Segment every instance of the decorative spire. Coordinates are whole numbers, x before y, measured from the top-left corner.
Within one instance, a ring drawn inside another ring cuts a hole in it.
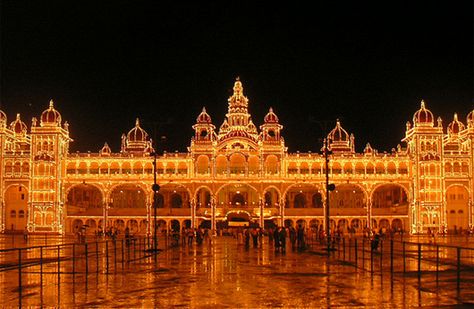
[[[457,113],[454,113],[454,121],[458,121],[458,117]]]
[[[136,121],[136,127],[139,127],[140,125],[139,119],[137,116]]]
[[[425,103],[423,99],[421,101],[421,109],[425,109]]]
[[[49,103],[49,107],[52,108],[54,107],[54,103],[52,98]]]
[[[235,96],[241,97],[239,96],[243,95],[243,87],[239,77],[237,77],[235,82],[234,85],[233,89],[234,93],[234,97]]]

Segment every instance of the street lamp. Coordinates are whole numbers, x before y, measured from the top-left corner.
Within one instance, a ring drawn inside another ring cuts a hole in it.
[[[326,225],[327,243],[327,247],[328,255],[329,255],[331,250],[330,221],[330,210],[329,195],[331,190],[332,192],[335,188],[335,185],[329,183],[329,157],[330,151],[328,147],[328,140],[326,137],[324,140],[324,151],[325,161],[326,195],[326,210],[325,215]]]
[[[154,230],[153,247],[153,251],[158,251],[157,227],[157,195],[160,188],[161,187],[157,184],[156,169],[156,162],[157,154],[155,150],[152,154],[153,156],[153,169],[154,181],[152,186],[153,194],[153,199],[154,217],[153,222],[154,220]]]

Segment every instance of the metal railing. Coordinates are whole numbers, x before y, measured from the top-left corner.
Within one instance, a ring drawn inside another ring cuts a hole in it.
[[[113,239],[109,239],[51,245],[44,245],[16,248],[0,249],[0,273],[4,272],[9,273],[2,278],[9,278],[9,284],[12,289],[18,291],[19,305],[21,305],[23,291],[27,283],[23,282],[27,273],[29,278],[33,276],[38,276],[41,289],[43,288],[43,277],[53,275],[57,277],[58,292],[62,281],[64,282],[66,275],[72,276],[73,284],[79,275],[81,281],[88,280],[89,275],[106,275],[120,271],[125,271],[132,263],[145,260],[151,262],[157,259],[157,253],[178,244],[169,237],[160,237],[158,250],[151,250],[153,246],[153,237],[149,237],[136,237]],[[17,278],[17,285],[11,280],[16,272]]]
[[[474,279],[474,247],[469,247],[435,243],[425,243],[405,240],[398,238],[381,238],[376,245],[373,239],[365,238],[345,238],[333,242],[330,257],[361,270],[380,275],[384,274],[410,276],[416,276],[420,284],[425,277],[424,282],[432,282],[438,285],[441,279],[448,284],[454,283],[458,290],[463,287],[463,283],[472,288],[472,283]],[[312,250],[327,254],[325,244],[313,238],[309,240],[308,245]]]

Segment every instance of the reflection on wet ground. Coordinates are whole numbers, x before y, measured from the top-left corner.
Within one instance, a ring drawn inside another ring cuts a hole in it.
[[[312,252],[293,252],[289,250],[284,254],[275,252],[267,243],[260,248],[246,248],[230,237],[221,237],[200,246],[193,245],[168,249],[156,256],[147,256],[123,265],[111,263],[109,275],[102,270],[85,274],[81,259],[76,262],[76,273],[71,272],[71,263],[61,262],[60,284],[58,285],[57,263],[45,267],[42,279],[36,266],[28,269],[23,273],[22,281],[25,286],[22,290],[20,300],[17,286],[18,271],[0,272],[0,302],[2,306],[55,306],[70,307],[74,306],[95,307],[215,307],[239,308],[278,307],[309,307],[313,308],[335,306],[386,307],[437,306],[474,303],[473,282],[463,283],[470,285],[458,291],[452,277],[444,276],[437,285],[430,274],[424,274],[420,284],[416,275],[371,274],[346,263]],[[93,258],[88,266],[94,270]]]

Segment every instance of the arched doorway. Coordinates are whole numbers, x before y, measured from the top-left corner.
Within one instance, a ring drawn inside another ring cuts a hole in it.
[[[216,196],[216,207],[225,209],[220,212],[223,213],[227,213],[226,207],[233,209],[240,209],[244,210],[249,207],[253,208],[258,206],[259,197],[257,191],[252,187],[246,184],[237,183],[235,184],[230,184],[226,185],[217,191]]]
[[[76,233],[80,232],[82,229],[83,224],[82,220],[78,219],[75,219],[73,222],[71,229],[71,232]]]
[[[179,232],[180,230],[180,224],[178,220],[171,220],[171,222],[170,227],[172,232]]]
[[[403,225],[402,220],[397,218],[392,221],[392,230],[395,232],[402,231],[403,229]]]
[[[364,190],[358,185],[352,184],[338,184],[335,189],[330,195],[330,207],[335,209],[332,211],[337,215],[365,215],[367,211],[366,210],[366,194]]]
[[[95,220],[93,219],[87,219],[85,225],[86,229],[86,233],[91,234],[95,234],[97,231],[97,225]]]
[[[226,216],[227,220],[227,224],[229,227],[250,226],[250,220],[251,218],[248,212],[234,211],[229,211]]]
[[[402,186],[398,184],[388,183],[377,187],[372,193],[372,215],[408,215],[408,195],[406,189]]]
[[[5,226],[6,230],[16,231],[20,231],[24,230],[27,224],[28,193],[26,188],[21,185],[13,185],[8,188],[5,193],[5,217],[6,215]]]
[[[318,208],[321,209],[318,213],[321,212],[322,215],[322,206],[323,206],[322,200],[322,196],[317,187],[313,185],[305,184],[296,184],[287,189],[285,196],[285,208],[291,208],[290,213],[297,215],[299,212],[292,209]]]
[[[468,227],[468,200],[469,194],[467,190],[464,186],[454,185],[450,186],[446,192],[446,199],[447,203],[446,208],[446,215],[448,228],[448,232],[455,234],[467,229]]]
[[[293,221],[290,219],[286,219],[284,222],[284,227],[288,228],[293,226]]]
[[[68,215],[93,215],[97,216],[102,214],[103,204],[103,197],[101,192],[96,186],[87,184],[78,184],[70,189],[67,196],[66,207]]]
[[[117,186],[113,189],[110,196],[111,206],[109,210],[109,216],[132,215],[139,215],[146,216],[146,194],[140,186],[132,184],[125,184]]]
[[[139,232],[139,226],[137,220],[133,219],[132,219],[127,222],[127,227],[128,227],[130,232],[132,235]]]

